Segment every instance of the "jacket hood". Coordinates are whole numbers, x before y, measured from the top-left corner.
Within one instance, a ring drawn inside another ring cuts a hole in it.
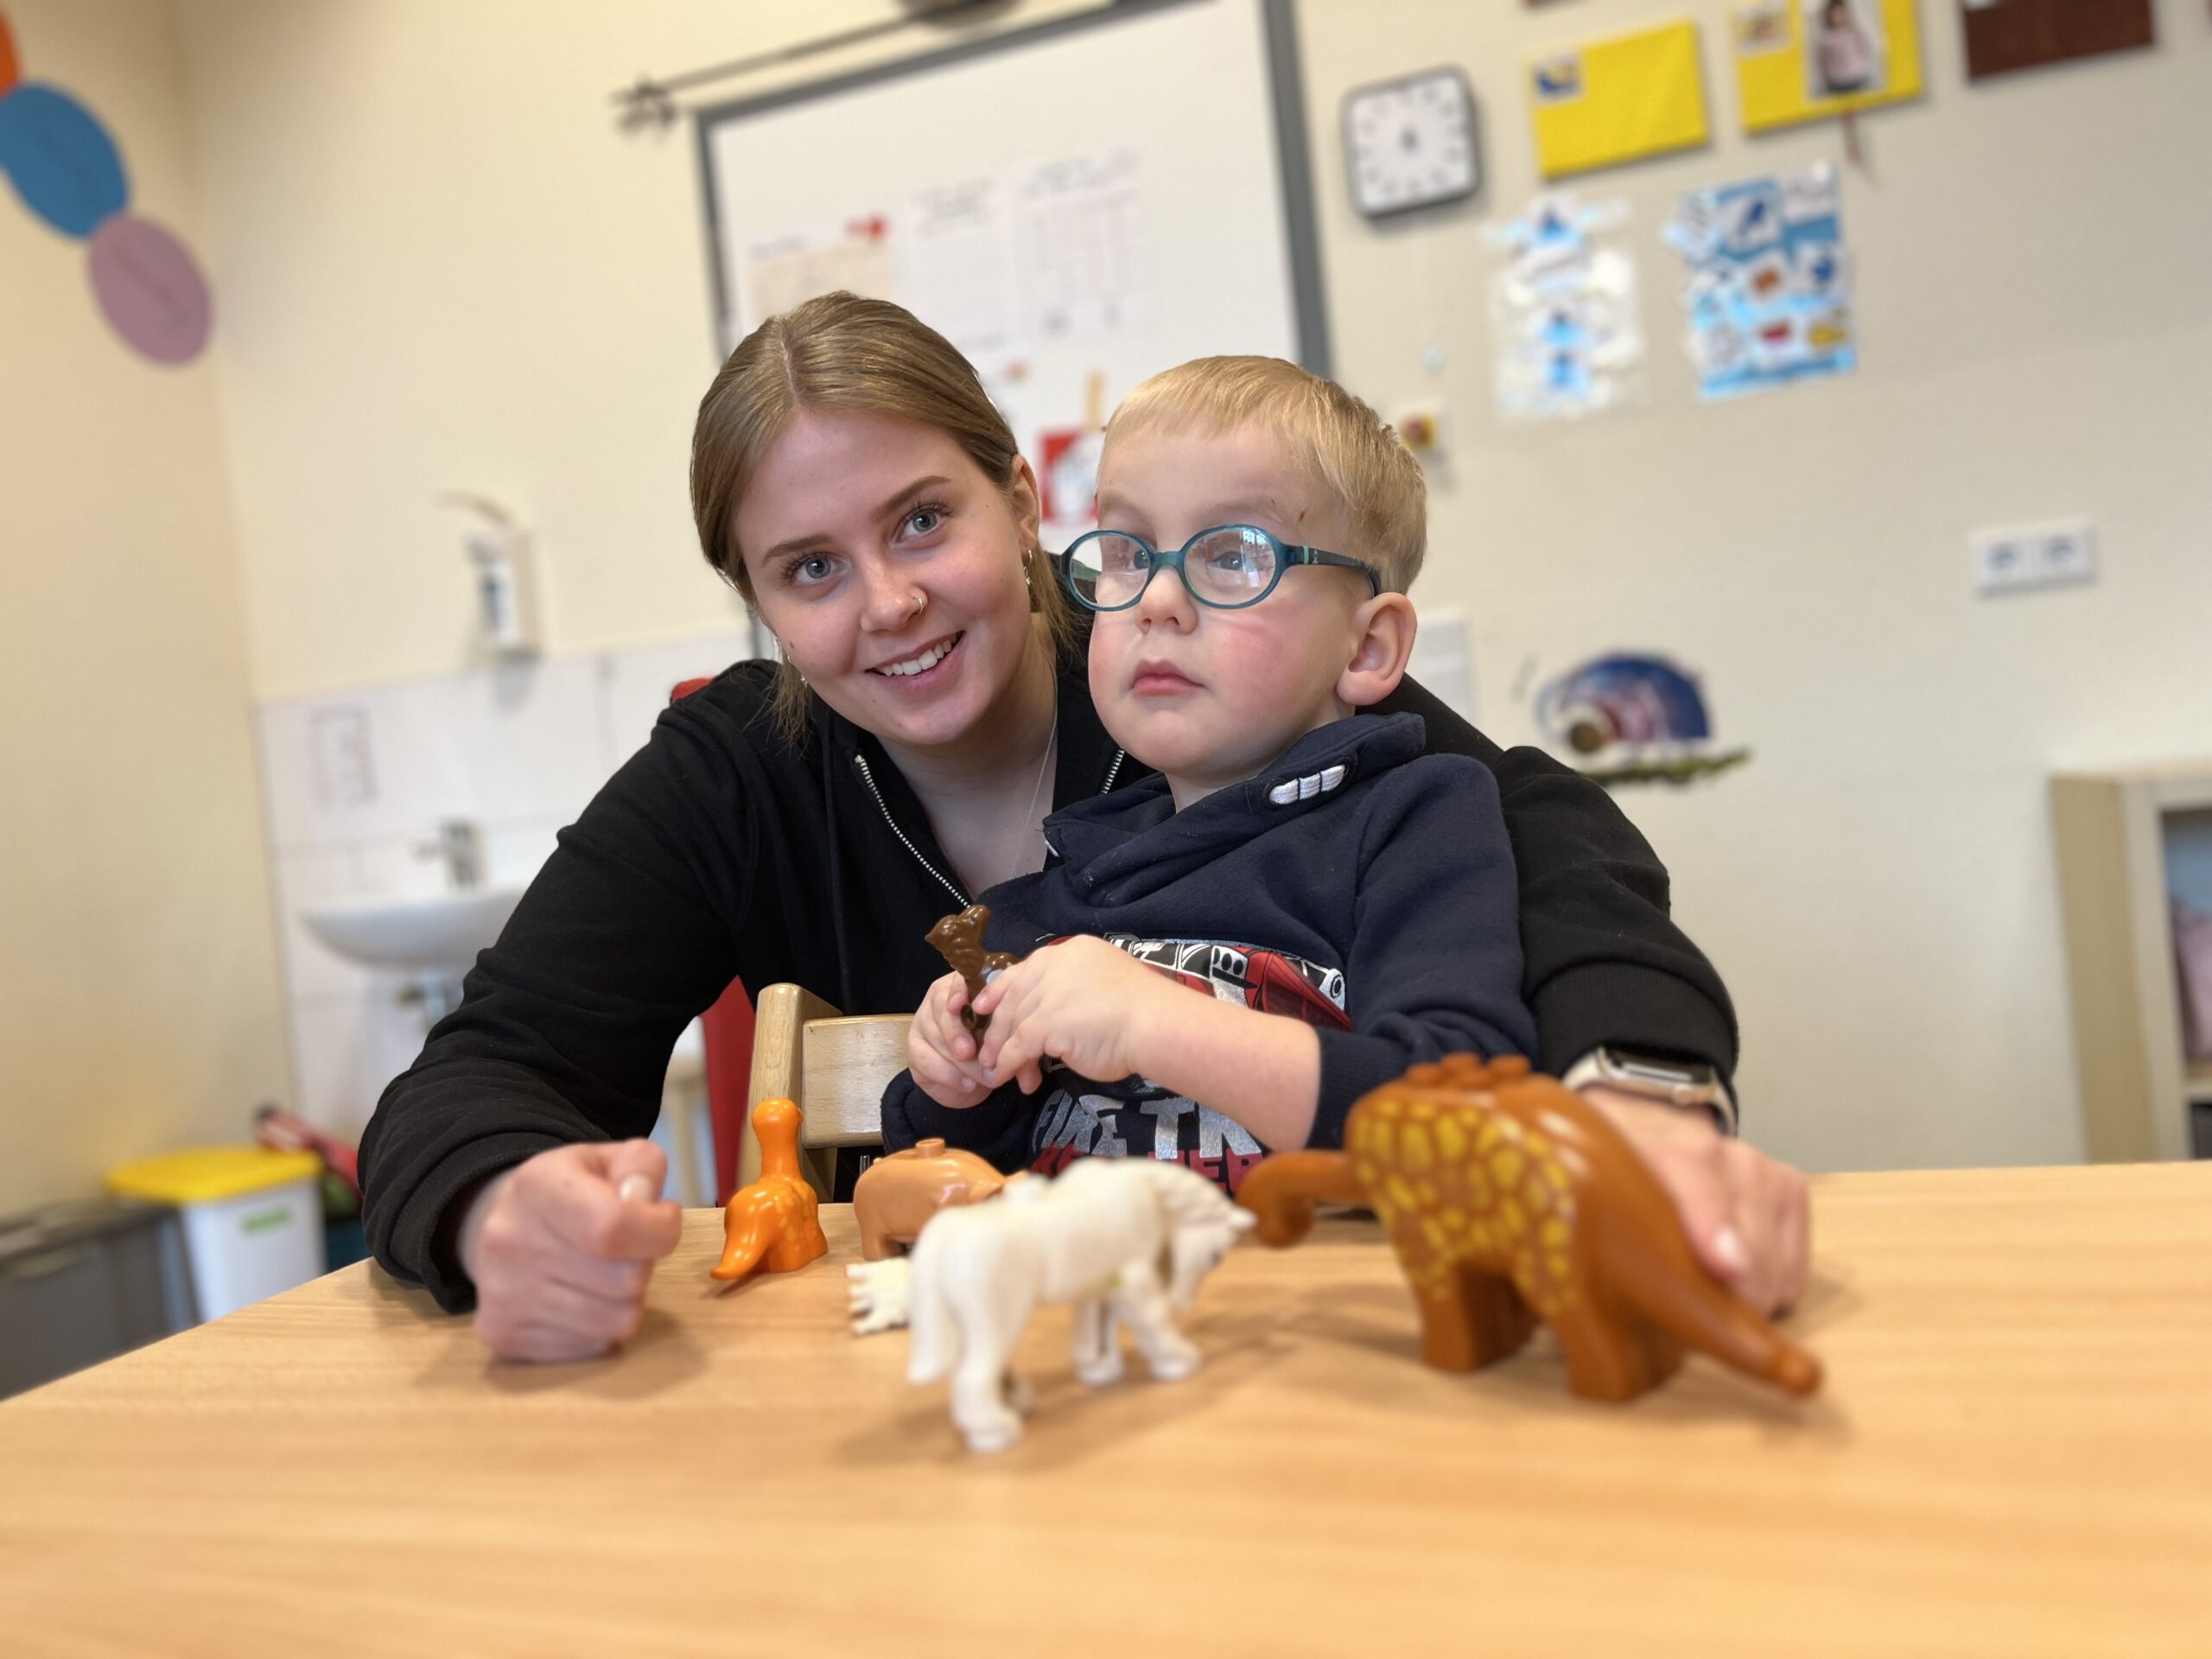
[[[1426,724],[1419,715],[1402,713],[1384,716],[1348,717],[1306,734],[1258,775],[1215,792],[1178,814],[1166,780],[1156,774],[1124,790],[1078,801],[1046,819],[1047,845],[1067,864],[1077,891],[1094,905],[1120,905],[1146,896],[1217,855],[1298,817],[1351,782],[1397,766],[1421,754],[1426,744]],[[1140,852],[1128,850],[1139,836],[1164,827]]]

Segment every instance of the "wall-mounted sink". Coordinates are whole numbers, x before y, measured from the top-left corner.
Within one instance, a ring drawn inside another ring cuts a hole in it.
[[[329,948],[355,962],[373,968],[458,975],[472,965],[477,952],[493,944],[522,896],[520,888],[486,888],[455,892],[424,898],[354,901],[308,910],[302,917],[310,931]]]

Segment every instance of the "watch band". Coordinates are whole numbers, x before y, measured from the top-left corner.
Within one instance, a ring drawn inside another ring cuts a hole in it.
[[[1716,1068],[1707,1064],[1601,1046],[1578,1059],[1561,1077],[1563,1085],[1573,1090],[1593,1085],[1685,1109],[1702,1108],[1709,1112],[1723,1135],[1737,1134],[1738,1114],[1732,1092]]]

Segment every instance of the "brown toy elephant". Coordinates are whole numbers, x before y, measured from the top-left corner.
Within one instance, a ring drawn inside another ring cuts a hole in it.
[[[1344,1152],[1294,1151],[1268,1159],[1248,1174],[1238,1198],[1259,1216],[1258,1236],[1280,1249],[1306,1235],[1316,1200],[1372,1206],[1384,1224],[1421,1309],[1423,1360],[1442,1370],[1474,1370],[1518,1351],[1539,1318],[1554,1332],[1566,1357],[1570,1390],[1590,1399],[1624,1402],[1664,1381],[1680,1365],[1686,1345],[1800,1396],[1819,1388],[1821,1366],[1708,1276],[1694,1259],[1671,1201],[1628,1142],[1593,1107],[1518,1057],[1484,1063],[1462,1054],[1420,1066],[1360,1099],[1346,1119]]]
[[[905,1253],[927,1221],[941,1209],[974,1204],[996,1195],[1007,1179],[976,1154],[949,1148],[942,1139],[927,1137],[912,1147],[876,1159],[855,1181],[853,1200],[864,1260],[874,1261]]]

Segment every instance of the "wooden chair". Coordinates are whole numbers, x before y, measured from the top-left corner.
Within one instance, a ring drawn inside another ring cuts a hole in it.
[[[801,1107],[801,1161],[810,1181],[825,1199],[834,1193],[837,1149],[880,1144],[880,1096],[892,1078],[906,1067],[906,1036],[912,1016],[902,1014],[849,1017],[798,985],[781,982],[763,988],[755,1007],[747,1121],[762,1099],[791,1098]],[[748,1184],[760,1175],[760,1148],[747,1128],[739,1153],[738,1185]]]

